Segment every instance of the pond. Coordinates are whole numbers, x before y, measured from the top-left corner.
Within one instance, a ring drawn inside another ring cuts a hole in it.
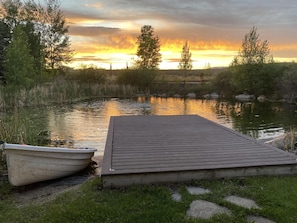
[[[175,115],[196,114],[213,121],[222,125],[258,139],[270,138],[284,133],[297,126],[297,110],[296,106],[282,103],[238,102],[219,101],[215,100],[184,99],[174,98],[140,97],[136,99],[122,99],[116,98],[101,100],[83,102],[70,105],[55,106],[44,108],[39,108],[24,110],[29,117],[32,127],[37,129],[50,131],[51,140],[62,140],[72,144],[75,147],[92,147],[98,150],[97,155],[103,155],[108,128],[110,116],[137,115]]]

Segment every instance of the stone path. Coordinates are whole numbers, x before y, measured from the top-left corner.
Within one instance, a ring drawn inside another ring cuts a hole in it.
[[[190,217],[204,219],[208,219],[212,217],[217,214],[232,215],[232,211],[227,208],[211,202],[204,200],[199,199],[193,201],[190,206],[186,214]],[[250,199],[236,196],[228,196],[224,198],[224,200],[238,206],[249,209],[261,209],[256,203],[256,202]],[[194,195],[200,195],[212,192],[210,190],[198,187],[192,187],[190,186],[186,188],[189,194]],[[247,222],[262,223],[276,223],[269,219],[259,216],[247,216]],[[175,192],[172,195],[172,199],[177,202],[180,202],[182,199],[181,193]]]

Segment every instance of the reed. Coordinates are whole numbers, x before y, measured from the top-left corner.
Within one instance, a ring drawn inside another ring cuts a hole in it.
[[[120,85],[112,83],[103,84],[86,82],[82,83],[77,81],[62,79],[64,78],[58,78],[51,82],[46,83],[38,85],[30,89],[23,89],[1,88],[0,91],[0,108],[1,110],[14,108],[16,105],[16,107],[48,105],[51,104],[70,103],[82,100],[86,100],[90,99],[108,97],[132,97],[136,95],[140,92],[137,87]]]
[[[295,146],[297,142],[297,137],[296,130],[295,128],[291,126],[289,131],[286,134],[284,138],[283,147],[284,147],[283,149],[287,151],[293,151],[297,148]]]
[[[4,118],[0,119],[0,139],[3,141],[12,143],[23,144],[35,144],[37,143],[36,138],[37,133],[35,133],[33,128],[31,126],[29,119],[28,120],[25,116],[19,117],[18,113],[16,108],[12,116],[7,116]]]
[[[19,109],[16,105],[15,106],[11,115],[5,115],[5,117],[0,117],[0,140],[6,142],[18,144],[25,144],[38,145],[38,140],[37,133],[38,135],[37,129],[33,128],[29,118],[28,117],[23,111],[21,116],[19,110]],[[6,161],[5,154],[0,150],[0,175],[1,175],[5,174],[7,169],[6,165]]]

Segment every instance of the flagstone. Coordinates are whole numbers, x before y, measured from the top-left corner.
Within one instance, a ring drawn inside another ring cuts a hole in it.
[[[250,223],[277,223],[269,219],[263,217],[257,216],[248,216],[247,221]]]
[[[187,186],[187,191],[192,195],[200,195],[208,193],[210,193],[210,190],[198,187],[189,186],[188,188]]]
[[[228,209],[214,203],[202,200],[194,200],[190,205],[190,207],[188,211],[187,210],[187,215],[191,217],[197,218],[208,219],[212,217],[217,214],[224,214],[231,215],[232,212]]]
[[[228,196],[224,199],[227,201],[234,204],[245,208],[252,209],[252,208],[256,209],[260,209],[260,208],[256,203],[256,202],[250,199],[231,195],[232,196]]]

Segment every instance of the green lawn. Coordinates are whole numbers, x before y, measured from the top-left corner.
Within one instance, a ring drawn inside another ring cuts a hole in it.
[[[68,222],[104,222],[108,223],[117,222],[125,222],[130,223],[139,222],[144,223],[149,222],[153,223],[164,222],[229,222],[246,222],[247,215],[259,215],[270,219],[280,223],[293,223],[297,222],[297,177],[291,176],[289,177],[251,177],[242,179],[224,180],[216,180],[210,181],[206,180],[196,181],[187,184],[156,186],[151,185],[141,186],[136,186],[118,189],[101,189],[100,178],[93,179],[84,184],[78,189],[67,192],[57,197],[55,200],[43,205],[29,205],[19,208],[13,202],[11,194],[14,191],[9,191],[7,185],[1,187],[0,214],[0,222],[59,222],[63,223]],[[232,211],[232,216],[216,216],[209,220],[195,219],[186,216],[186,212],[189,207],[191,202],[197,199],[201,199],[211,201],[226,207]],[[259,210],[254,209],[250,210],[233,205],[223,200],[226,195],[236,195],[253,199],[262,208]],[[186,185],[199,186],[211,190],[211,193],[202,195],[190,195],[186,189]],[[172,200],[171,196],[172,190],[180,192],[182,196],[182,200],[178,202]]]

